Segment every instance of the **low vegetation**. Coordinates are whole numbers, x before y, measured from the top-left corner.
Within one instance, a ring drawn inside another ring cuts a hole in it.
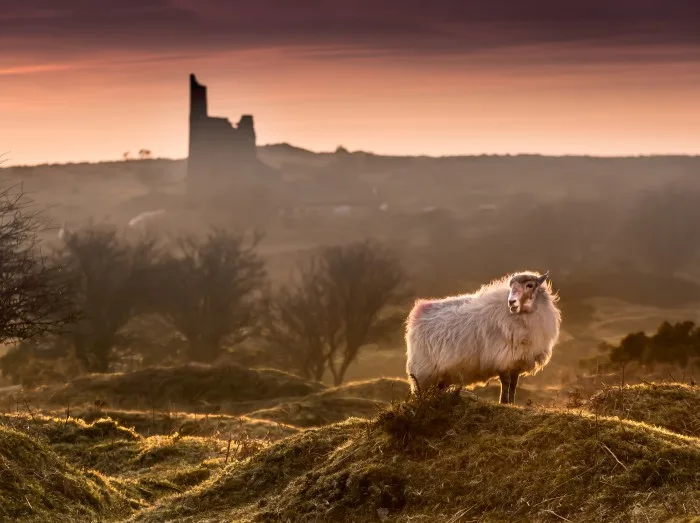
[[[125,427],[129,427],[143,436],[180,434],[207,437],[231,437],[238,439],[250,437],[255,439],[276,440],[292,435],[299,431],[298,427],[285,423],[255,418],[244,415],[237,416],[222,414],[201,414],[186,412],[175,412],[103,409],[98,407],[73,410],[69,415],[90,423],[101,418],[108,418]],[[60,416],[60,411],[54,414]]]
[[[135,522],[226,520],[247,521],[401,521],[477,519],[487,521],[647,521],[664,521],[673,516],[690,515],[700,512],[700,442],[641,424],[589,414],[502,406],[449,390],[394,404],[372,421],[353,420],[303,432],[280,442],[244,462],[225,469],[221,475],[184,494],[169,499],[137,514]]]
[[[500,405],[460,389],[430,390],[413,397],[405,396],[408,386],[404,380],[381,379],[314,391],[295,399],[281,398],[278,405],[239,417],[220,414],[188,415],[178,429],[148,437],[147,410],[128,418],[125,410],[120,420],[98,417],[98,409],[76,411],[83,419],[45,415],[30,407],[0,417],[0,456],[6,471],[0,481],[0,494],[5,502],[0,516],[17,521],[58,521],[67,514],[74,521],[106,520],[139,522],[190,521],[505,521],[667,521],[700,513],[700,441],[695,424],[688,415],[698,408],[698,389],[692,385],[652,384],[607,388],[576,409]],[[329,417],[306,424],[288,410],[296,403],[314,415]],[[266,428],[283,427],[284,434],[254,428],[259,423]],[[284,418],[289,424],[261,420],[263,416]],[[341,404],[356,405],[344,412]]]
[[[86,520],[103,518],[114,519],[139,507],[138,503],[129,501],[109,479],[93,470],[85,470],[67,461],[39,439],[0,423],[0,488],[1,494],[0,519],[8,521],[45,521]]]
[[[76,378],[64,385],[40,388],[28,391],[18,396],[13,393],[0,398],[0,404],[10,405],[14,402],[31,405],[42,405],[67,410],[74,406],[93,405],[118,409],[138,409],[148,411],[156,410],[168,412],[182,410],[202,413],[227,412],[236,414],[246,412],[249,403],[288,397],[300,397],[325,389],[323,384],[304,380],[291,374],[271,369],[248,369],[232,364],[224,364],[213,366],[194,363],[172,367],[155,367],[128,373],[92,374]]]
[[[682,384],[643,383],[635,385],[622,387],[607,387],[590,398],[586,407],[590,411],[606,416],[615,416],[619,418],[642,422],[648,425],[661,427],[676,433],[700,438],[700,387],[692,385]]]
[[[677,322],[673,324],[665,321],[660,324],[655,333],[649,336],[643,331],[631,333],[626,336],[615,346],[604,345],[601,350],[608,353],[610,363],[625,365],[632,362],[648,367],[661,364],[668,364],[686,367],[690,363],[697,363],[700,359],[700,328],[691,321]]]
[[[521,265],[551,270],[568,301],[563,315],[583,334],[598,311],[585,300],[605,296],[641,304],[689,305],[698,293],[692,277],[699,244],[667,232],[684,229],[693,238],[700,192],[666,192],[656,197],[651,191],[619,211],[614,195],[606,202],[564,200],[546,205],[511,205],[505,201],[484,227],[447,212],[416,214],[421,227],[403,226],[399,244],[420,228],[440,233],[400,250],[379,242],[358,240],[320,247],[298,266],[297,279],[277,286],[255,239],[223,231],[171,243],[95,227],[61,233],[61,248],[47,259],[36,248],[36,217],[10,199],[0,203],[0,310],[0,341],[21,341],[0,360],[4,378],[18,385],[0,392],[0,519],[12,521],[460,521],[572,521],[651,522],[688,519],[700,513],[700,403],[695,385],[652,383],[604,388],[587,399],[570,397],[569,408],[555,408],[537,387],[521,389],[513,407],[495,404],[496,389],[431,391],[409,398],[405,379],[381,379],[345,384],[348,369],[374,344],[400,334],[407,303],[406,284],[431,285],[424,273],[436,273],[449,292],[475,284],[463,275],[483,281],[508,270],[503,244],[522,252]],[[695,323],[663,323],[655,334],[633,333],[617,345],[603,345],[596,359],[595,380],[631,363],[646,368],[670,364],[692,370],[700,355]],[[295,373],[223,363],[239,356],[252,344],[251,357]],[[373,229],[396,227],[402,218],[388,211],[370,220]],[[546,227],[548,236],[523,234]],[[614,272],[628,261],[634,265],[624,273]]]

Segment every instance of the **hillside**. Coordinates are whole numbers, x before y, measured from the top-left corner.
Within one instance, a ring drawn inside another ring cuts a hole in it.
[[[310,382],[288,373],[271,369],[251,369],[232,364],[224,364],[216,366],[192,364],[171,367],[152,367],[128,373],[92,374],[76,378],[64,385],[42,387],[21,393],[22,401],[31,405],[39,405],[61,409],[89,405],[95,405],[106,408],[197,412],[202,413],[225,412],[236,414],[246,413],[252,406],[268,405],[271,399],[275,405],[279,398],[305,396],[325,389],[326,385],[316,382]],[[11,388],[9,393],[4,395],[0,389],[0,403],[15,395],[15,391]]]
[[[254,438],[275,441],[297,433],[302,429],[342,421],[354,416],[371,417],[391,402],[405,398],[409,388],[406,380],[390,378],[352,382],[342,386],[329,388],[318,382],[306,381],[289,373],[268,369],[251,369],[232,364],[210,365],[189,364],[180,366],[149,368],[129,373],[96,374],[79,377],[63,385],[45,386],[24,390],[20,387],[0,388],[0,402],[9,412],[22,413],[36,412],[60,418],[68,416],[90,423],[105,417],[144,436],[177,434],[210,437]]]
[[[566,409],[500,405],[475,393],[451,391],[405,400],[406,384],[403,380],[381,379],[316,390],[299,397],[272,397],[271,388],[263,388],[268,400],[278,405],[241,415],[181,413],[180,425],[156,436],[152,411],[112,411],[121,421],[99,417],[100,409],[75,410],[90,422],[64,415],[55,417],[39,413],[40,405],[23,407],[19,413],[0,415],[0,457],[5,471],[0,478],[1,518],[17,521],[61,521],[67,513],[72,521],[188,522],[261,521],[327,522],[414,521],[565,521],[658,522],[700,515],[700,442],[692,424],[700,391],[694,386],[666,383],[604,389],[581,407]],[[289,407],[295,404],[314,419],[307,424]],[[128,377],[113,375],[102,380],[120,383]],[[161,370],[183,377],[183,368]],[[268,420],[282,417],[286,423]]]
[[[128,513],[136,507],[128,502],[127,498],[116,489],[107,478],[96,472],[77,467],[58,455],[38,438],[10,428],[4,420],[0,423],[0,505],[0,518],[4,521],[64,521],[68,518],[85,521],[99,517],[115,518]]]
[[[614,416],[664,428],[677,433],[700,438],[700,387],[682,384],[643,383],[624,387],[608,387],[591,397],[588,402],[587,409],[605,416]]]
[[[226,468],[221,475],[184,494],[139,513],[132,521],[147,522],[176,521],[397,521],[478,519],[482,521],[643,521],[663,521],[670,517],[700,513],[700,441],[637,424],[558,411],[532,410],[502,406],[469,397],[448,394],[393,406],[373,421],[354,420],[305,432],[276,444],[243,463]]]

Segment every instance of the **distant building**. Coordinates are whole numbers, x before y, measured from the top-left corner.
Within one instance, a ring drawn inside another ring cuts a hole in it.
[[[194,74],[190,74],[189,150],[187,169],[188,192],[195,194],[205,194],[212,188],[217,192],[224,188],[249,177],[272,175],[275,170],[259,161],[257,157],[256,136],[252,115],[243,115],[235,126],[226,118],[208,116],[207,87],[199,83]]]

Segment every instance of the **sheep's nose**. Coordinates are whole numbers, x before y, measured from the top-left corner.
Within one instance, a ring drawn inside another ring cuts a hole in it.
[[[508,302],[510,306],[512,306],[516,305],[517,300],[515,299],[509,299]]]

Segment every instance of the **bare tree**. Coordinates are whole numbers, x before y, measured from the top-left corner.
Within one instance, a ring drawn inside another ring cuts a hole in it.
[[[177,251],[169,256],[163,264],[163,279],[160,310],[165,317],[188,341],[190,359],[197,361],[213,361],[219,356],[223,343],[239,343],[251,335],[256,326],[260,304],[259,293],[266,279],[264,262],[255,251],[263,236],[256,234],[248,244],[243,236],[216,229],[204,239],[189,237],[179,240]]]
[[[9,188],[0,192],[0,343],[11,342],[29,339],[53,332],[59,332],[75,318],[70,308],[61,276],[61,267],[51,263],[42,255],[39,246],[38,233],[45,229],[46,225],[39,212],[30,210],[32,202],[26,197],[20,188]]]
[[[401,287],[404,282],[404,274],[401,264],[393,252],[381,245],[368,240],[347,245],[325,248],[321,255],[321,266],[325,276],[325,284],[331,310],[338,318],[341,325],[342,343],[338,346],[334,346],[329,361],[329,369],[337,386],[343,382],[349,365],[356,359],[361,348],[366,345],[380,340],[397,328],[403,320],[403,314],[382,315],[389,306],[398,304],[403,297]]]
[[[370,240],[324,248],[314,256],[309,264],[299,269],[299,276],[294,284],[283,288],[270,300],[268,321],[265,329],[266,338],[279,348],[290,352],[290,361],[301,374],[320,379],[326,367],[331,374],[336,385],[341,384],[351,363],[355,361],[361,349],[371,343],[377,342],[400,328],[404,318],[404,312],[390,312],[391,306],[398,304],[403,297],[404,272],[395,254],[384,246]]]
[[[155,240],[146,237],[130,242],[118,236],[116,229],[91,227],[64,235],[65,246],[58,252],[57,257],[65,268],[66,276],[72,290],[72,298],[76,308],[81,312],[82,318],[72,329],[71,334],[77,356],[90,371],[108,372],[113,347],[118,342],[120,330],[137,314],[151,310],[156,278],[158,249]]]
[[[340,323],[338,315],[329,305],[323,280],[316,258],[312,258],[309,263],[298,267],[295,281],[272,294],[268,294],[266,302],[267,309],[264,337],[280,354],[285,366],[297,372],[303,377],[320,381],[324,374],[333,349],[340,345]]]

